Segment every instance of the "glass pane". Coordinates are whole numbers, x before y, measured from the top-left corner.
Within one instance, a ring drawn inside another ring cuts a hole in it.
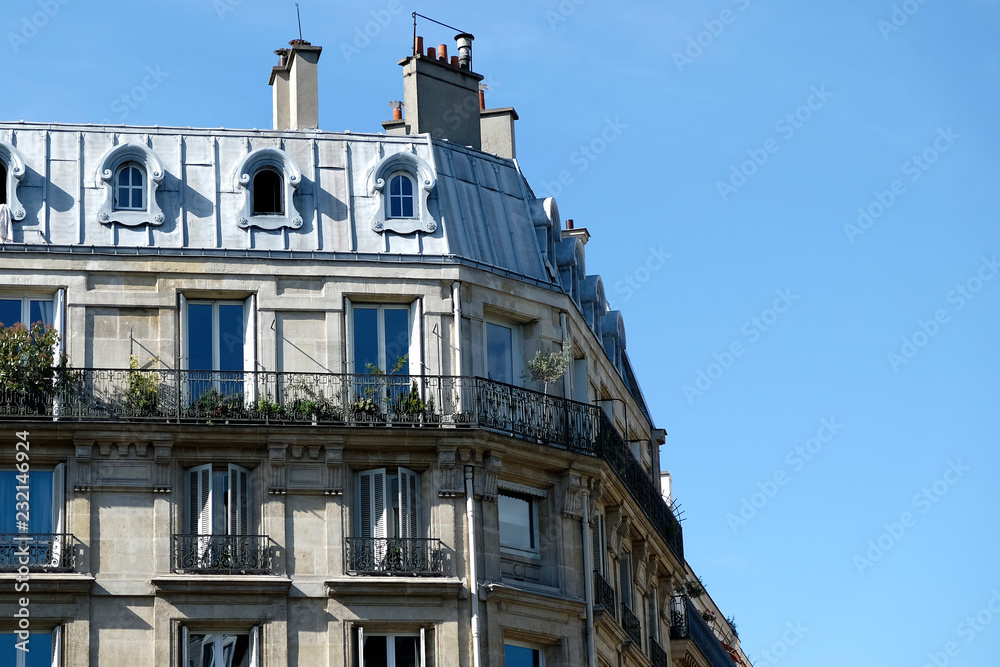
[[[129,169],[123,169],[119,172],[118,181],[119,185],[123,186],[127,186],[129,183]]]
[[[212,304],[189,304],[188,309],[188,365],[191,370],[213,370],[212,342],[213,338],[212,325]]]
[[[396,196],[392,196],[390,199],[390,217],[396,218],[398,217],[402,217],[402,202],[400,197]]]
[[[409,353],[409,314],[407,309],[385,308],[384,313],[385,355],[386,373],[392,371],[401,359]],[[401,375],[408,375],[410,366],[407,359],[395,374]]]
[[[412,182],[410,179],[402,176],[398,176],[401,182],[401,194],[409,196],[412,196],[413,191]]]
[[[18,640],[15,634],[11,633],[0,634],[0,664],[16,667],[51,667],[52,661],[52,640],[51,633],[31,633],[26,645],[27,651],[20,650],[16,647]]]
[[[504,645],[504,661],[505,667],[539,667],[539,650],[510,645]]]
[[[531,503],[525,499],[499,494],[498,499],[500,543],[506,546],[529,550],[534,547],[532,536],[531,515]]]
[[[401,194],[401,186],[404,179],[400,176],[397,176],[391,179],[390,186],[390,196],[397,196]]]
[[[364,636],[364,649],[363,654],[364,662],[363,667],[389,667],[388,662],[387,637],[381,636]]]
[[[413,200],[412,196],[404,196],[402,203],[402,217],[413,217]]]
[[[29,319],[32,324],[39,321],[46,325],[53,325],[54,321],[53,317],[54,305],[51,300],[31,300],[29,308]]]
[[[29,517],[28,532],[38,534],[47,534],[53,531],[52,503],[53,471],[31,471],[29,478],[28,500],[29,504]],[[16,488],[19,483],[16,478],[17,472],[11,471],[0,471],[0,533],[15,533],[19,532],[16,522]]]
[[[21,305],[22,303],[20,299],[0,299],[0,324],[6,327],[12,326],[21,320]]]
[[[250,661],[250,646],[248,634],[241,634],[237,635],[223,635],[223,653],[224,659],[223,664],[227,667],[249,667]]]
[[[132,188],[132,199],[131,206],[136,209],[140,209],[144,208],[143,201],[143,193],[141,188]]]
[[[219,306],[219,321],[220,337],[219,341],[220,357],[220,363],[219,370],[226,371],[244,371],[244,326],[243,305],[225,304]]]
[[[188,649],[188,665],[185,667],[215,667],[214,663],[215,659],[215,635],[195,634],[189,634]]]
[[[488,378],[503,383],[513,384],[512,347],[512,332],[510,328],[487,322],[487,368]]]
[[[131,185],[141,187],[143,184],[142,171],[135,167],[129,169],[131,176]]]
[[[414,636],[407,636],[403,637],[395,637],[394,642],[394,667],[416,667],[418,663],[419,638]]]
[[[354,351],[355,365],[354,372],[360,374],[369,373],[368,364],[379,367],[378,350],[377,319],[377,309],[370,307],[363,308],[355,307],[353,311],[354,319]]]

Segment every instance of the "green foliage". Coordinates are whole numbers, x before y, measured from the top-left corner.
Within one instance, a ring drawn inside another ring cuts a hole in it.
[[[690,580],[675,588],[675,592],[679,594],[685,594],[692,598],[696,598],[705,595],[706,591],[700,578],[700,577],[696,580]]]
[[[270,396],[259,398],[255,405],[255,407],[257,412],[267,418],[277,418],[282,417],[285,413],[285,407],[279,403],[272,400]]]
[[[532,380],[543,383],[543,391],[547,394],[547,385],[560,379],[565,373],[572,359],[564,349],[558,352],[551,352],[546,356],[539,350],[531,361],[527,365],[528,369],[531,374]]]
[[[37,400],[53,396],[58,386],[68,380],[65,354],[57,360],[55,351],[60,340],[58,332],[50,325],[44,325],[39,322],[29,327],[19,323],[10,327],[0,328],[0,390],[10,393],[23,394]]]
[[[218,418],[237,417],[245,414],[245,399],[242,393],[223,394],[212,388],[203,392],[193,406],[197,412],[205,416]]]
[[[416,381],[414,380],[411,385],[409,392],[400,395],[397,400],[395,408],[397,413],[411,415],[417,415],[421,414],[425,411],[426,406],[420,395]]]
[[[150,415],[156,412],[159,390],[161,379],[159,375],[153,372],[145,372],[140,369],[137,355],[131,354],[129,363],[130,369],[128,375],[126,393],[126,405],[130,411],[138,415]],[[159,359],[153,359],[154,364]]]

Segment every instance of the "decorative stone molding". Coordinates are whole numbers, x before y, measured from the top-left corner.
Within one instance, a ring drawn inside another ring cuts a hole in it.
[[[243,203],[237,218],[237,224],[244,229],[251,227],[272,231],[284,228],[299,229],[303,223],[303,219],[294,202],[295,191],[301,183],[302,177],[298,165],[291,156],[283,150],[272,148],[262,148],[251,152],[239,163],[235,175],[235,192],[243,191]],[[254,214],[253,209],[253,179],[257,172],[264,168],[272,168],[282,177],[282,197],[283,209],[281,214]]]
[[[439,498],[454,498],[464,495],[464,481],[461,477],[462,468],[457,466],[457,451],[453,449],[438,449],[438,473],[439,477],[437,485]]]
[[[622,512],[622,507],[618,506],[608,510],[606,518],[606,530],[609,529],[608,534],[609,545],[614,553],[621,553],[625,537],[629,534],[631,526],[631,518]]]
[[[481,489],[479,489],[479,494],[483,500],[495,502],[497,498],[497,488],[498,476],[502,467],[502,459],[496,456],[490,455],[485,455],[483,461],[482,473],[480,479]]]
[[[373,230],[379,233],[389,231],[401,234],[420,232],[432,233],[437,229],[437,223],[428,209],[428,199],[436,183],[436,177],[432,169],[424,160],[408,152],[401,152],[383,157],[369,172],[367,181],[369,193],[375,195],[377,200],[377,207],[371,223]],[[388,187],[391,177],[398,174],[406,174],[415,184],[413,217],[403,218],[390,218],[387,213]]]
[[[270,482],[268,490],[268,494],[284,494],[286,485],[286,475],[287,445],[273,445],[269,445]]]
[[[328,470],[328,476],[327,495],[343,496],[344,482],[343,444],[333,446],[328,445],[326,448],[326,463]]]
[[[584,498],[583,493],[586,489],[585,483],[582,477],[578,474],[571,472],[564,474],[562,481],[563,491],[563,502],[562,513],[564,517],[577,520],[582,519],[583,513],[583,504]]]
[[[74,485],[74,490],[80,492],[89,491],[91,486],[91,466],[93,450],[93,446],[89,444],[75,444],[75,455],[76,463],[75,467],[76,475],[76,479]]]
[[[162,225],[166,219],[157,201],[156,194],[164,177],[164,170],[160,160],[151,149],[144,145],[132,142],[117,145],[108,150],[101,158],[98,164],[96,183],[97,187],[104,190],[104,199],[97,212],[98,221],[104,224],[118,223],[132,228],[146,224],[154,226]],[[145,172],[145,210],[115,210],[115,176],[120,166],[129,162],[138,163]]]
[[[22,221],[26,216],[26,212],[18,197],[17,190],[26,172],[25,162],[21,154],[12,144],[0,140],[0,158],[7,170],[7,182],[0,185],[7,190],[7,204],[10,208],[13,221]]]

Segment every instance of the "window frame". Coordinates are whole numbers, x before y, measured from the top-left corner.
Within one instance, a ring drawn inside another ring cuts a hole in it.
[[[427,628],[421,627],[413,631],[400,631],[396,632],[376,630],[365,632],[364,625],[359,625],[355,634],[357,642],[357,667],[365,667],[364,652],[364,642],[366,637],[418,637],[418,663],[419,667],[426,667],[427,661]],[[392,647],[392,661],[387,667],[394,667],[395,656],[394,651],[395,647],[393,642]],[[387,649],[389,644],[387,641]],[[387,658],[389,657],[387,650]]]
[[[30,648],[31,635],[43,635],[47,634],[50,636],[51,646],[50,659],[48,663],[51,667],[62,667],[63,663],[63,625],[59,624],[52,627],[48,632],[29,631],[29,654]],[[11,636],[15,639],[15,652],[17,643],[17,636],[16,632],[0,632],[0,635]],[[14,665],[17,662],[15,658]]]
[[[210,388],[221,392],[223,373],[240,374],[240,380],[226,381],[230,383],[242,384],[242,392],[247,406],[253,405],[256,399],[257,346],[258,342],[257,324],[258,318],[256,293],[242,298],[208,298],[197,296],[191,296],[181,293],[178,297],[178,309],[179,313],[178,334],[181,338],[180,344],[181,358],[181,370],[187,373],[187,381],[182,383],[183,401],[192,400],[195,383],[206,383],[204,379],[191,378],[192,371],[201,371],[211,373]],[[218,325],[218,307],[223,305],[241,305],[243,309],[243,362],[241,370],[221,370],[221,336]],[[191,323],[190,312],[190,305],[213,305],[212,316],[212,369],[190,368],[191,339],[190,328]]]
[[[350,302],[350,314],[349,329],[350,333],[349,368],[348,372],[357,375],[366,375],[371,373],[366,369],[358,369],[358,360],[356,356],[357,340],[358,336],[356,331],[357,321],[355,314],[358,309],[367,310],[374,309],[376,313],[377,361],[376,366],[387,375],[403,355],[398,355],[397,360],[390,364],[386,356],[389,345],[385,337],[385,311],[403,311],[407,313],[407,373],[401,373],[405,376],[420,374],[413,373],[415,320],[417,315],[414,311],[415,301],[411,303],[376,302]]]
[[[104,198],[97,210],[97,220],[103,224],[119,224],[131,227],[136,227],[144,225],[159,226],[165,222],[165,216],[156,196],[166,174],[159,158],[147,145],[131,142],[115,145],[103,154],[98,163],[96,178],[97,187],[104,190]],[[118,182],[120,171],[130,165],[134,165],[143,173],[143,204],[141,208],[118,206],[119,189]]]
[[[282,175],[278,170],[271,166],[262,166],[255,171],[252,178],[250,195],[251,199],[251,209],[254,216],[283,216],[285,207],[284,196],[284,185]],[[266,175],[270,175],[274,180],[273,184],[277,186],[277,191],[274,198],[277,205],[277,210],[265,211],[258,207],[258,189],[260,185],[257,180]]]
[[[524,374],[518,375],[518,371],[524,369],[524,358],[522,345],[523,341],[523,329],[521,324],[488,316],[484,318],[483,331],[483,357],[484,363],[483,376],[491,380],[518,387],[523,386]],[[510,330],[511,339],[510,354],[510,381],[493,378],[490,371],[490,326],[500,327]]]
[[[388,178],[388,194],[385,198],[384,204],[386,207],[385,216],[387,220],[401,220],[420,219],[420,214],[418,208],[419,200],[416,194],[416,188],[414,176],[410,171],[400,170],[391,174]],[[409,186],[410,191],[408,194],[401,192],[399,195],[393,194],[393,186],[397,179],[401,179],[401,182],[406,182]],[[392,204],[397,197],[400,202],[400,215],[392,215]],[[405,209],[404,204],[408,198],[409,202],[411,215],[404,215]]]
[[[188,625],[180,625],[180,648],[178,655],[181,667],[188,667],[190,658],[188,654],[189,644],[189,638],[191,634],[215,636],[220,638],[226,635],[248,635],[249,641],[248,651],[250,654],[249,667],[258,667],[261,663],[261,635],[263,634],[261,625],[254,625],[249,628],[208,628],[204,631],[200,631],[196,623],[193,629]],[[223,651],[216,651],[216,662],[221,662],[224,656]]]
[[[5,177],[0,185],[4,194],[4,203],[9,207],[11,214],[11,223],[24,220],[27,213],[18,196],[18,189],[26,173],[26,167],[24,159],[18,149],[8,142],[0,140],[0,161],[5,169]]]
[[[634,584],[633,586],[634,574],[632,569],[631,554],[629,551],[624,551],[619,555],[618,566],[619,592],[620,602],[624,605],[635,614],[634,599]]]
[[[242,536],[253,535],[256,525],[253,498],[253,470],[233,463],[209,463],[188,467],[183,470],[184,480],[184,535],[220,535],[213,530],[215,519],[214,513],[220,503],[225,515],[225,532],[220,534],[231,536]],[[192,504],[195,480],[201,508],[196,522]],[[216,489],[215,472],[225,468],[226,482],[223,489]],[[225,495],[221,500],[214,497],[220,491]],[[207,486],[204,482],[207,474]]]
[[[541,559],[541,537],[540,514],[538,505],[540,500],[544,499],[548,496],[544,491],[509,482],[498,481],[497,497],[498,541],[501,553],[505,553],[530,558],[536,560]],[[530,548],[526,549],[522,547],[504,542],[503,530],[500,521],[500,512],[501,496],[527,502],[529,507],[528,525]]]
[[[545,653],[544,648],[539,645],[506,638],[504,640],[504,650],[505,664],[506,662],[506,647],[508,646],[532,650],[536,658],[533,667],[545,667]]]
[[[371,219],[371,228],[377,233],[382,234],[385,230],[401,234],[424,233],[434,233],[439,226],[430,211],[429,198],[434,190],[437,181],[435,171],[427,162],[411,152],[401,151],[382,157],[369,173],[367,183],[367,193],[375,198],[374,212]],[[390,197],[391,181],[396,175],[404,175],[411,179],[413,203],[412,217],[391,217]]]
[[[256,228],[268,231],[274,231],[286,228],[295,230],[303,227],[303,216],[295,205],[296,190],[302,182],[302,173],[293,157],[283,150],[276,148],[259,148],[248,153],[239,163],[234,174],[234,192],[243,194],[243,200],[237,216],[237,225],[242,229]],[[271,170],[280,177],[280,194],[281,213],[257,213],[254,207],[254,180],[261,170]]]
[[[114,211],[137,211],[144,212],[148,211],[147,183],[148,181],[145,166],[133,160],[124,162],[117,167],[113,178],[114,200],[112,206]],[[120,181],[122,173],[132,170],[138,171],[141,183],[137,186],[131,183],[123,186]],[[141,202],[140,206],[126,205],[121,204],[121,195],[123,189],[127,190],[131,202],[134,191],[138,189],[140,193]]]

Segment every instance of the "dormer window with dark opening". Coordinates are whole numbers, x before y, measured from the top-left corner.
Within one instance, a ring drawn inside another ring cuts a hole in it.
[[[119,168],[115,178],[115,193],[114,210],[131,210],[142,211],[146,210],[145,199],[145,172],[139,164],[130,162]]]
[[[252,188],[253,206],[253,215],[283,215],[282,177],[275,171],[270,169],[262,169],[254,175]]]
[[[2,162],[0,162],[0,205],[7,203],[7,170],[6,165]]]
[[[412,180],[406,175],[402,174],[397,174],[391,178],[388,204],[389,204],[388,218],[414,218],[413,184]]]

